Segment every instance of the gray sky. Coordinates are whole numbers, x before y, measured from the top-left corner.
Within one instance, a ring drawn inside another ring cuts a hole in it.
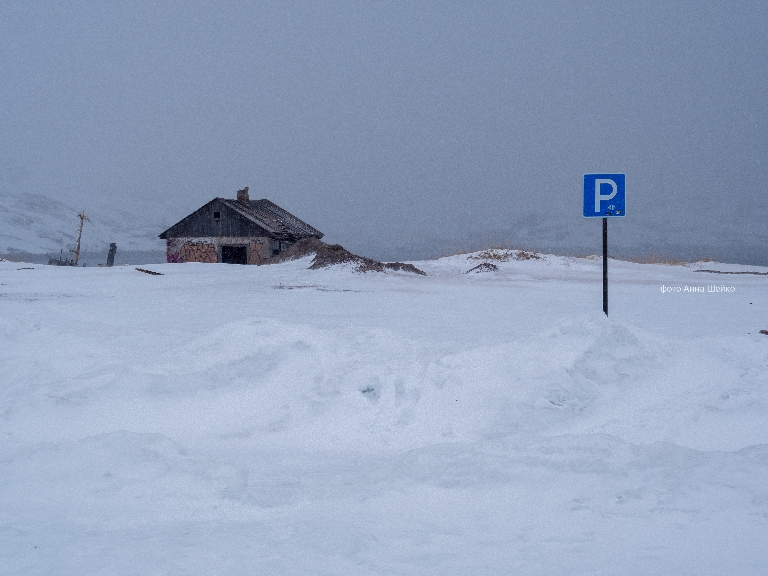
[[[268,197],[327,234],[325,238],[363,254],[384,259],[425,257],[497,243],[572,253],[600,251],[599,221],[581,217],[583,172],[627,172],[627,218],[610,223],[611,247],[616,254],[657,254],[684,258],[713,257],[768,265],[766,219],[768,212],[768,2],[216,2],[46,2],[4,2],[0,14],[0,162],[18,174],[15,189],[45,194],[68,205],[129,210],[142,223],[171,224],[217,195],[231,197],[247,184],[254,198]]]

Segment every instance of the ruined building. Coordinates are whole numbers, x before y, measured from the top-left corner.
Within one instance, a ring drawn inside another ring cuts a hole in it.
[[[158,236],[166,241],[167,253],[167,262],[197,262],[247,264],[259,264],[283,251],[299,239],[313,237],[319,239],[323,234],[267,199],[250,201],[247,187],[238,191],[236,200],[221,198],[214,199],[163,232]]]

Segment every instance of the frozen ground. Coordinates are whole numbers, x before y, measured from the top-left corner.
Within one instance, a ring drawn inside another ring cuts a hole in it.
[[[601,260],[557,258],[496,263],[498,272],[463,274],[481,261],[465,255],[416,264],[430,275],[355,274],[344,268],[308,271],[308,259],[264,267],[188,264],[146,266],[164,275],[147,275],[129,267],[73,269],[0,262],[0,573],[9,575],[224,574],[230,575],[385,574],[495,575],[506,574],[768,574],[768,335],[768,276],[702,274],[695,269],[768,270],[712,263],[672,266],[611,262],[611,318],[601,313]],[[706,292],[708,285],[735,287],[733,292]],[[662,294],[661,286],[681,287]]]

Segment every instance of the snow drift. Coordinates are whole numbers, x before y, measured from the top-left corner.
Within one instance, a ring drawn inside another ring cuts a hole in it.
[[[764,574],[768,520],[768,349],[765,276],[699,273],[716,265],[668,266],[611,262],[611,318],[601,314],[600,261],[550,256],[494,258],[471,253],[416,265],[428,274],[354,274],[342,265],[308,271],[312,256],[261,267],[191,264],[146,266],[164,275],[143,275],[130,267],[71,269],[0,262],[0,553],[4,573],[13,574],[430,574],[618,574]],[[682,287],[724,283],[734,292],[682,292]],[[495,264],[482,274],[464,274],[482,262]],[[719,271],[766,271],[717,264]],[[661,286],[681,286],[681,292],[663,293]]]

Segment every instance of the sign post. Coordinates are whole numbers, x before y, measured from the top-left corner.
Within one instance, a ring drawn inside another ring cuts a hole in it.
[[[608,238],[608,218],[625,216],[625,174],[584,174],[583,199],[583,216],[587,218],[602,218],[603,224],[603,311],[608,316],[608,250],[607,246]]]

